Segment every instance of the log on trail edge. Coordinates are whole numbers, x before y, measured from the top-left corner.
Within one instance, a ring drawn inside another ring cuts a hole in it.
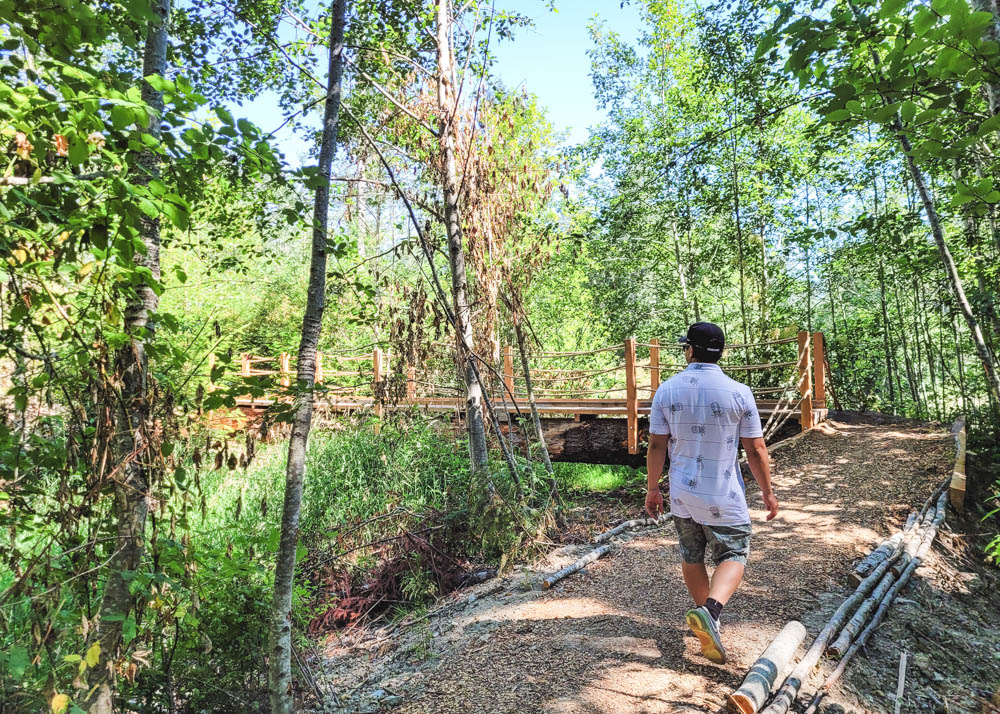
[[[763,714],[786,714],[797,697],[802,685],[811,673],[833,637],[837,634],[849,614],[853,612],[900,557],[902,550],[897,550],[865,579],[851,596],[844,601],[817,637],[806,654],[782,685],[769,706],[763,710]],[[942,515],[935,509],[930,507],[936,500],[940,504],[946,495],[947,481],[940,485],[928,499],[921,510],[922,515],[920,530],[915,533],[911,530],[909,537],[904,542],[904,548],[914,541],[921,543],[925,542],[929,533],[931,538],[937,526],[925,528],[925,524],[933,526]],[[909,565],[919,561],[914,556]],[[920,556],[920,550],[915,555]]]
[[[830,641],[839,630],[848,616],[866,597],[898,558],[901,551],[897,550],[862,581],[853,594],[843,602],[816,638],[800,662],[785,680],[771,704],[763,710],[764,714],[785,714],[796,699],[803,683],[808,677],[826,649]]]
[[[568,576],[581,570],[610,551],[611,547],[610,542],[596,548],[570,565],[543,580],[543,588],[550,589],[554,584]],[[658,519],[647,518],[628,521],[595,537],[594,542],[597,543],[608,539],[630,527],[649,526],[655,526],[667,521],[671,516],[671,512],[663,513]]]
[[[602,543],[623,532],[628,529],[646,526],[654,526],[658,525],[664,520],[666,516],[661,516],[660,519],[646,518],[635,519],[626,521],[598,535],[593,538],[593,543],[598,544]]]
[[[543,587],[548,590],[557,582],[572,574],[577,572],[590,563],[598,559],[610,551],[612,544],[605,544],[595,549],[572,564],[543,580]]]
[[[900,531],[885,540],[874,550],[859,563],[849,576],[849,585],[856,588],[864,578],[868,576],[871,572],[893,552],[897,550],[904,537],[904,532]]]
[[[793,620],[787,623],[777,636],[754,663],[738,689],[727,698],[728,710],[734,714],[754,714],[767,700],[778,677],[785,671],[806,636],[806,631],[802,623]]]
[[[897,594],[904,588],[930,548],[939,527],[946,515],[949,492],[941,488],[936,511],[930,524],[920,539],[920,546],[915,556],[896,580],[879,605],[872,619],[847,650],[834,670],[814,696],[804,714],[814,714],[823,698],[844,673],[848,664],[866,643],[874,631],[880,626]]]

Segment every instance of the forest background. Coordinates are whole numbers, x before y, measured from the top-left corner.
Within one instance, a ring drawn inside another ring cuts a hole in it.
[[[335,0],[329,7],[300,2],[0,0],[0,131],[5,160],[0,180],[0,354],[4,395],[0,433],[0,708],[4,711],[286,711],[310,694],[292,668],[316,636],[346,624],[408,612],[461,583],[466,571],[530,557],[579,493],[642,478],[630,470],[551,464],[529,424],[530,451],[513,450],[482,405],[502,397],[501,345],[570,352],[678,335],[695,319],[719,322],[733,341],[749,343],[788,337],[800,329],[825,332],[835,406],[943,422],[967,415],[978,469],[977,511],[997,533],[998,339],[1000,16],[995,0],[741,2],[710,5],[654,0],[614,3],[588,26],[590,74],[601,121],[569,141],[546,111],[547,98],[502,83],[499,61],[554,3]],[[371,354],[374,348],[434,369],[438,387],[472,405],[462,431],[412,410],[390,410],[407,386],[398,365],[378,384],[348,368],[316,386],[315,361]],[[335,420],[311,407],[346,387],[368,389],[379,408]],[[243,354],[295,354],[295,380],[239,375]],[[235,399],[285,394],[262,423],[233,429]],[[281,109],[273,125],[257,126],[236,108],[263,95]],[[983,542],[983,558],[1000,557],[1000,539]],[[607,364],[588,358],[572,366],[598,372]]]

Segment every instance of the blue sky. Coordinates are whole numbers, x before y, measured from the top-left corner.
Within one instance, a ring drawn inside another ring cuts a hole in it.
[[[524,86],[528,92],[538,95],[557,131],[568,130],[567,143],[577,143],[587,138],[587,128],[598,124],[604,117],[594,101],[590,76],[590,63],[586,53],[591,45],[586,25],[596,16],[607,21],[611,28],[630,40],[636,37],[640,27],[638,10],[633,6],[620,7],[620,0],[556,0],[556,12],[550,11],[543,0],[498,0],[498,5],[534,18],[535,28],[518,30],[515,39],[494,46],[498,61],[495,71],[506,86],[514,88]],[[241,107],[231,107],[234,115],[248,118],[266,132],[273,131],[282,121],[274,92],[267,93]],[[275,137],[291,165],[301,164],[309,148],[303,140],[289,131],[282,131]]]
[[[603,118],[594,101],[590,76],[590,62],[586,52],[591,46],[586,26],[595,15],[607,21],[611,28],[630,40],[636,37],[640,27],[639,14],[635,7],[620,8],[620,0],[556,0],[556,12],[548,11],[541,0],[510,0],[504,6],[534,18],[536,28],[520,31],[513,42],[506,42],[497,48],[498,61],[497,72],[505,84],[512,87],[525,86],[529,92],[539,96],[557,129],[570,129],[568,142],[577,143],[587,138],[587,128],[600,122]]]

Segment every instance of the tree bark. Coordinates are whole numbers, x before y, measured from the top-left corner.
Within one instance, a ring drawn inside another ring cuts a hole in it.
[[[976,11],[983,11],[992,13],[995,17],[984,34],[988,40],[1000,41],[1000,0],[971,0],[971,4]],[[991,116],[1000,113],[1000,81],[984,81]]]
[[[468,280],[458,204],[458,181],[456,159],[456,128],[454,118],[456,103],[454,80],[454,52],[451,43],[451,0],[437,0],[436,34],[437,44],[437,102],[440,121],[438,138],[443,166],[442,188],[444,203],[444,214],[452,281],[453,304],[458,354],[466,389],[466,413],[471,465],[474,472],[485,469],[488,461],[488,452],[483,414],[483,393],[473,361],[473,332],[470,306],[468,299]]]
[[[115,484],[113,512],[117,521],[116,554],[111,558],[95,636],[100,645],[99,663],[88,670],[89,697],[86,704],[92,714],[111,712],[113,708],[111,663],[116,658],[122,635],[123,622],[133,603],[131,591],[121,572],[138,570],[144,548],[144,533],[149,505],[149,473],[144,462],[150,446],[147,431],[151,426],[151,406],[148,400],[148,357],[146,347],[155,330],[155,325],[150,319],[158,307],[158,296],[151,285],[141,284],[125,307],[124,317],[125,328],[131,339],[116,355],[116,369],[122,380],[114,446],[116,459],[122,466],[121,477]],[[165,75],[170,0],[152,0],[150,8],[156,18],[148,23],[141,76]],[[149,270],[154,281],[160,281],[160,224],[158,219],[142,215],[139,235],[146,251],[136,254],[135,263]],[[141,92],[142,101],[152,110],[145,133],[159,141],[164,102],[162,93],[143,80]],[[145,186],[159,175],[158,156],[148,148],[139,153],[133,183]]]
[[[671,235],[673,242],[677,272],[682,295],[684,320],[685,325],[690,325],[689,316],[689,295],[685,271],[685,267],[682,262],[679,240],[674,219],[671,219]]]
[[[316,354],[325,304],[328,215],[332,163],[335,154],[342,94],[343,52],[348,0],[332,0],[329,48],[328,82],[318,167],[323,183],[315,190],[312,248],[307,299],[298,354],[294,421],[289,442],[284,500],[279,545],[276,559],[270,634],[268,679],[272,714],[290,714],[294,708],[291,690],[291,621],[292,595],[300,510],[305,473],[306,452],[312,417]]]

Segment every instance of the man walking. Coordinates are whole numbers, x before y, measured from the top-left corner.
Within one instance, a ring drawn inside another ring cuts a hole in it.
[[[652,402],[647,467],[648,480],[645,507],[650,516],[656,517],[664,510],[659,485],[669,448],[669,493],[674,523],[679,536],[683,578],[696,607],[687,611],[685,620],[701,643],[702,654],[715,663],[724,664],[727,656],[721,640],[719,618],[723,608],[740,583],[749,554],[751,525],[737,453],[737,441],[743,445],[752,474],[760,486],[769,521],[778,513],[778,503],[770,484],[770,462],[755,401],[749,388],[725,375],[717,364],[725,346],[723,330],[713,323],[701,322],[691,325],[681,340],[688,368],[660,384]],[[707,546],[711,546],[715,570],[710,581],[704,561]]]

